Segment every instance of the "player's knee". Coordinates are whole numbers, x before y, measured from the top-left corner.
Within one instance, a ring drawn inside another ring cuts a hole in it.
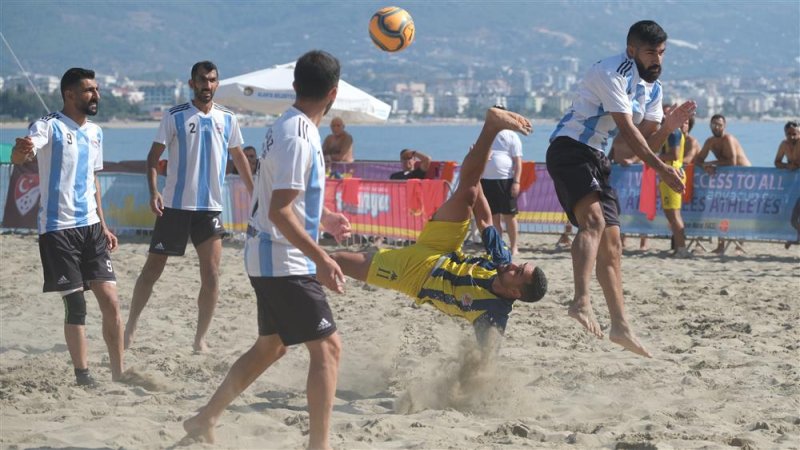
[[[600,233],[605,229],[606,225],[605,219],[601,211],[590,210],[583,218],[583,222],[580,227],[583,230],[595,233]]]
[[[67,294],[62,297],[64,302],[65,310],[65,323],[72,325],[85,325],[86,309],[86,303],[83,291],[76,291],[71,293]]]

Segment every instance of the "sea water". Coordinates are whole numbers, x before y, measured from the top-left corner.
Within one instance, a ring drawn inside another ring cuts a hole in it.
[[[354,153],[357,160],[398,160],[401,149],[409,148],[423,152],[436,160],[460,162],[479,134],[481,125],[476,124],[425,124],[347,125],[346,129],[354,137]],[[737,137],[753,165],[760,167],[771,167],[779,144],[784,139],[783,122],[739,121],[729,119],[727,131]],[[146,157],[157,131],[155,123],[152,127],[138,128],[120,128],[104,127],[104,157],[105,161],[142,160]],[[522,137],[523,149],[523,159],[544,162],[549,137],[555,126],[554,121],[540,122],[534,121],[534,134]],[[242,132],[245,145],[252,145],[260,150],[266,127],[243,127]],[[691,134],[702,144],[711,135],[706,119],[700,119]],[[14,138],[26,134],[24,129],[0,128],[0,142],[13,143]],[[331,130],[324,124],[319,131],[323,139]]]

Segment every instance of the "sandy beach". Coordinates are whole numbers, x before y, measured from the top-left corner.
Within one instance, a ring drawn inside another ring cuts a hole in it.
[[[557,236],[523,235],[519,260],[539,263],[549,276],[550,292],[539,304],[516,304],[496,363],[485,369],[476,364],[472,330],[468,322],[450,318],[429,307],[416,308],[408,297],[348,280],[345,294],[329,295],[344,347],[331,433],[335,449],[489,449],[510,448],[573,449],[579,448],[644,449],[800,448],[800,247],[785,248],[780,244],[746,244],[747,255],[723,257],[702,254],[688,260],[667,258],[668,240],[654,240],[650,252],[627,251],[623,259],[624,289],[630,320],[655,357],[647,360],[586,334],[565,312],[573,291],[570,253],[553,249]],[[208,339],[212,352],[195,355],[191,349],[196,319],[195,299],[199,286],[197,257],[191,249],[184,258],[172,258],[140,320],[136,343],[126,354],[126,365],[142,379],[136,384],[112,383],[95,298],[88,293],[89,361],[100,386],[92,390],[75,386],[63,335],[63,308],[57,296],[41,294],[41,269],[35,235],[4,235],[0,237],[0,257],[9,265],[0,276],[0,443],[1,448],[112,448],[141,449],[173,447],[185,435],[180,424],[206,402],[237,357],[253,343],[257,332],[254,295],[243,269],[241,243],[227,242],[223,253],[220,300]],[[217,445],[192,444],[187,448],[296,449],[306,445],[308,424],[305,395],[307,351],[295,347],[230,406],[217,426]],[[132,288],[147,254],[146,238],[125,237],[114,257],[123,316],[126,320]],[[605,328],[609,319],[598,284],[592,290],[598,318]]]

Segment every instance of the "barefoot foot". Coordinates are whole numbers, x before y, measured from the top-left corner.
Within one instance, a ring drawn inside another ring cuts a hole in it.
[[[209,348],[207,344],[204,339],[202,340],[196,341],[193,345],[193,349],[195,353],[204,353],[208,352]]]
[[[569,316],[575,319],[590,333],[599,338],[603,338],[603,334],[600,325],[595,316],[592,309],[591,304],[580,304],[576,301],[573,301],[569,308],[568,313]]]
[[[194,442],[215,443],[214,424],[202,418],[200,414],[195,416],[190,418],[183,422],[183,427],[187,434],[181,441],[182,445],[185,445]]]
[[[516,113],[498,108],[491,108],[487,110],[485,121],[485,126],[497,128],[499,130],[503,130],[507,129],[519,132],[525,135],[532,133],[532,125],[530,121],[524,117]]]
[[[652,354],[643,346],[627,324],[621,325],[615,325],[613,323],[609,335],[609,340],[614,343],[619,345],[628,350],[645,357],[652,358]]]

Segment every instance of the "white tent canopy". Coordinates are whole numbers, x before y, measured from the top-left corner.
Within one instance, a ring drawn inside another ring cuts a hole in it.
[[[295,93],[292,86],[295,63],[288,63],[222,80],[215,94],[215,100],[227,107],[239,108],[255,112],[278,116],[294,103]],[[340,79],[337,97],[327,117],[340,116],[347,123],[380,123],[387,120],[391,110],[389,105]]]

